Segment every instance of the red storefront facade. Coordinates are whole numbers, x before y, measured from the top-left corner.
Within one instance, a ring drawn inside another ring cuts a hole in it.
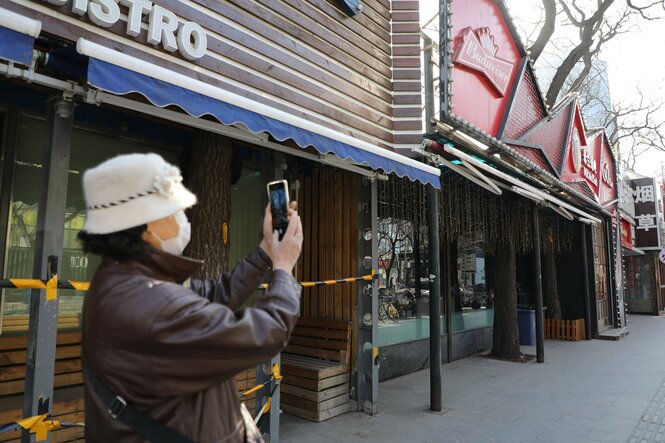
[[[493,183],[503,190],[503,194],[519,194],[539,205],[541,217],[554,213],[573,226],[572,244],[557,256],[559,290],[562,304],[570,304],[579,315],[583,308],[588,335],[622,334],[626,325],[621,280],[620,230],[618,226],[616,162],[604,129],[586,127],[576,95],[567,95],[549,109],[540,90],[533,66],[502,1],[471,0],[464,2],[449,2],[441,12],[440,46],[442,54],[440,113],[429,128],[430,132],[426,137],[435,141],[433,150],[449,161],[461,164],[462,172],[490,184],[485,187],[490,191]],[[586,263],[582,260],[571,269],[568,255],[581,255],[587,250]],[[574,271],[580,279],[573,285],[562,276]],[[577,294],[573,298],[562,292]]]

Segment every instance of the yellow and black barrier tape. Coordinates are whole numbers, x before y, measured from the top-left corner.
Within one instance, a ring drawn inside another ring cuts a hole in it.
[[[87,291],[91,283],[87,282],[66,280],[57,280],[57,276],[49,280],[41,279],[0,279],[0,288],[32,289],[44,289],[48,290],[63,289],[72,289],[82,291]]]
[[[360,281],[371,281],[375,279],[377,274],[373,270],[372,273],[368,275],[338,279],[327,280],[308,282],[299,282],[301,286],[306,287],[315,287],[320,286],[333,285],[343,283],[352,283]],[[264,283],[259,286],[260,289],[266,289],[270,286],[268,283]]]
[[[47,289],[47,300],[55,298],[57,289],[69,289],[81,291],[85,291],[89,290],[90,282],[67,280],[57,280],[57,275],[49,280],[43,279],[0,279],[0,288],[13,289]],[[343,283],[352,283],[360,281],[371,281],[376,278],[376,274],[374,270],[368,275],[338,279],[327,280],[307,282],[299,282],[304,287],[311,287],[329,285],[333,285]],[[267,282],[258,286],[262,289],[266,289],[269,285]]]
[[[36,416],[21,419],[4,425],[0,425],[0,434],[7,433],[23,429],[28,430],[31,434],[35,434],[35,441],[43,441],[47,440],[49,431],[69,427],[84,427],[84,423],[65,422],[52,419],[48,414],[44,414]]]
[[[244,391],[240,396],[243,397],[250,395],[272,384],[273,384],[272,389],[267,397],[265,405],[261,409],[257,415],[254,420],[257,424],[263,415],[270,410],[272,398],[277,388],[280,384],[283,377],[280,371],[279,365],[275,363],[272,368],[272,375],[270,379],[265,382],[258,385],[248,390]]]

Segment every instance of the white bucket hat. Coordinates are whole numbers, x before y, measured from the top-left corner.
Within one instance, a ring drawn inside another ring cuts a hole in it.
[[[87,217],[84,230],[92,234],[109,234],[145,224],[174,214],[179,211],[190,207],[196,203],[196,196],[182,185],[182,177],[179,169],[168,163],[159,155],[152,153],[122,155],[106,161],[94,168],[87,170],[83,176],[83,186],[87,208]]]

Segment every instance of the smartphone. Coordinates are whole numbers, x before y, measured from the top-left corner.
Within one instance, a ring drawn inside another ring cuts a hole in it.
[[[272,216],[273,230],[277,231],[279,235],[279,239],[282,240],[288,225],[288,206],[290,201],[289,197],[288,184],[287,180],[278,180],[267,183],[267,190]]]

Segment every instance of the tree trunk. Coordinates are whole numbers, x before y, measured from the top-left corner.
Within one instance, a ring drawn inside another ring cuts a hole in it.
[[[545,314],[547,318],[560,319],[561,317],[561,309],[557,285],[557,278],[555,258],[553,253],[544,254],[542,270],[543,296],[544,304],[547,308]]]
[[[493,280],[495,292],[493,342],[492,354],[500,359],[513,360],[521,357],[518,326],[517,309],[516,274],[516,255],[514,245],[500,245],[496,250],[494,265],[494,276]]]
[[[186,250],[186,255],[203,260],[205,264],[196,276],[199,278],[216,277],[222,272],[227,271],[230,251],[229,228],[231,213],[231,168],[233,153],[230,140],[222,136],[204,131],[196,131],[185,155],[186,159],[183,163],[188,188],[197,195],[198,203],[187,212],[192,226],[191,241]]]

